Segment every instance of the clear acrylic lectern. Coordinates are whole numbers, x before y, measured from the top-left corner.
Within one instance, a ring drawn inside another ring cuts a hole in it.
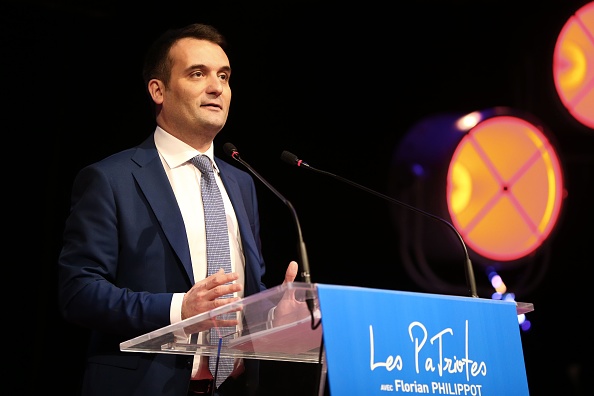
[[[283,284],[229,304],[120,343],[120,350],[125,351],[156,353],[186,354],[210,356],[234,357],[324,364],[321,317],[315,284],[293,282]],[[218,316],[230,312],[238,312],[240,320],[235,333],[230,334],[220,348],[207,342],[207,336],[212,328],[216,332]],[[306,300],[312,301],[313,311],[309,310]]]

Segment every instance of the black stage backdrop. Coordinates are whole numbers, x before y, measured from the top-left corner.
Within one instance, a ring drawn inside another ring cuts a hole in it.
[[[533,302],[536,310],[528,315],[533,328],[521,333],[530,394],[584,395],[590,388],[586,380],[592,377],[592,336],[585,322],[592,310],[590,306],[594,168],[594,132],[576,123],[561,109],[553,90],[550,69],[553,43],[564,22],[586,1],[427,1],[346,3],[280,2],[268,6],[253,1],[240,6],[221,3],[165,2],[131,10],[117,2],[4,1],[1,16],[4,82],[9,84],[8,109],[4,115],[7,152],[22,153],[18,160],[32,164],[26,173],[16,172],[29,185],[36,184],[38,172],[46,185],[42,196],[35,195],[33,205],[43,207],[43,225],[24,232],[28,251],[35,251],[42,240],[42,254],[28,283],[39,297],[26,311],[34,310],[38,320],[33,332],[43,334],[42,341],[32,342],[34,363],[24,368],[39,381],[38,390],[52,389],[62,395],[75,395],[82,370],[86,333],[62,321],[56,303],[56,262],[74,174],[83,166],[143,140],[154,127],[140,73],[142,56],[149,43],[166,28],[197,22],[214,23],[229,39],[231,47],[233,101],[229,122],[215,141],[221,157],[224,142],[234,142],[246,161],[291,201],[297,212],[307,247],[313,282],[410,291],[432,292],[414,283],[401,263],[390,204],[350,186],[289,166],[280,160],[281,151],[290,150],[317,168],[333,172],[377,191],[388,194],[392,154],[409,128],[424,117],[441,112],[466,112],[507,105],[535,114],[553,133],[553,140],[563,163],[567,194],[562,217],[550,243],[550,264],[532,291],[514,290],[518,301]],[[297,236],[289,209],[259,182],[263,245],[268,267],[265,282],[271,287],[281,282],[288,261],[297,258]],[[271,394],[288,384],[295,394],[313,394],[313,370],[307,364],[263,364],[264,383]],[[459,266],[451,269],[463,283],[462,252]],[[477,284],[487,283],[484,271],[476,270]]]

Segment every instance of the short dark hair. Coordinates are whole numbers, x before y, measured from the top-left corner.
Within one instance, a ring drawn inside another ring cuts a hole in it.
[[[166,86],[169,81],[172,64],[169,54],[171,47],[179,40],[185,38],[192,38],[209,41],[218,45],[225,51],[227,51],[227,42],[225,37],[214,27],[210,25],[198,23],[194,23],[184,27],[174,29],[170,29],[163,33],[149,48],[145,56],[142,72],[143,81],[146,89],[148,86],[148,82],[154,78],[161,80]]]

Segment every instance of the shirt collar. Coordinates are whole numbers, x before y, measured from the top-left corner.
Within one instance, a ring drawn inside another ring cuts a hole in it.
[[[218,172],[218,168],[214,160],[214,146],[212,143],[206,152],[202,153],[167,132],[158,126],[157,125],[154,135],[155,144],[158,151],[164,160],[171,169],[173,169],[183,165],[197,155],[206,155],[210,158],[214,165],[215,170]]]

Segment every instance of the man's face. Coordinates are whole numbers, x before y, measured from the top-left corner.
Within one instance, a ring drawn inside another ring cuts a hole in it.
[[[208,41],[189,38],[180,39],[171,49],[169,56],[173,63],[171,68],[170,81],[163,91],[161,118],[164,123],[164,129],[183,139],[186,134],[194,135],[198,133],[211,139],[222,129],[227,120],[231,98],[231,89],[229,83],[231,72],[229,59],[221,47]]]

